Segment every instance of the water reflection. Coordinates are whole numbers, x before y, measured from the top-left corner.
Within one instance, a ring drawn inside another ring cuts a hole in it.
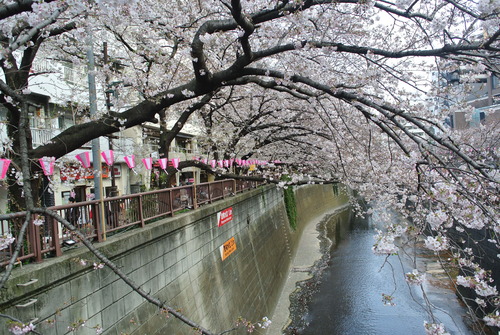
[[[423,322],[430,319],[423,304],[423,298],[419,287],[407,286],[402,274],[411,271],[412,267],[399,261],[397,257],[391,256],[388,264],[382,267],[385,258],[373,254],[371,248],[374,242],[374,231],[369,227],[377,223],[364,219],[351,217],[348,225],[339,224],[339,220],[350,218],[343,213],[329,222],[334,225],[326,230],[328,237],[336,241],[330,249],[330,257],[327,268],[322,273],[316,292],[312,294],[307,313],[301,316],[296,316],[289,333],[305,335],[320,334],[343,335],[354,334],[358,335],[371,334],[425,334]],[[446,327],[449,334],[471,334],[460,318],[466,312],[460,307],[453,291],[445,289],[434,290],[429,298],[436,304],[446,308],[454,318],[441,310],[435,314]],[[395,306],[384,305],[382,301],[382,293],[393,295]],[[342,226],[350,227],[350,230],[342,229]]]

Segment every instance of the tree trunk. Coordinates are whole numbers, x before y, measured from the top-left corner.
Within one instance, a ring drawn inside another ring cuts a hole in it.
[[[26,210],[26,206],[23,188],[18,182],[21,164],[21,159],[18,154],[12,157],[12,165],[17,172],[13,174],[11,173],[8,174],[8,206],[10,212],[17,212]],[[40,205],[41,186],[43,179],[35,176],[42,176],[43,174],[37,160],[36,161],[31,160],[30,168],[31,184],[33,192],[32,196],[34,200],[35,205]],[[11,113],[10,123],[8,123],[7,128],[9,138],[13,140],[12,149],[14,153],[20,153],[20,144],[19,131],[20,121],[19,117],[21,110],[17,113]],[[28,146],[28,152],[32,152],[32,139],[29,121],[25,126],[26,139]]]

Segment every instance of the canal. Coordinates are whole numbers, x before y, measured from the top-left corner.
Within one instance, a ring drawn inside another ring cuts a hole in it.
[[[391,255],[384,264],[385,257],[375,255],[371,249],[374,242],[374,228],[380,225],[375,215],[365,219],[356,217],[347,209],[324,220],[318,225],[320,244],[323,255],[322,259],[316,262],[313,270],[313,278],[300,283],[301,290],[291,295],[291,323],[287,326],[286,334],[316,335],[321,334],[337,335],[414,334],[426,334],[423,326],[424,320],[432,321],[424,303],[426,298],[435,306],[432,310],[438,323],[443,323],[450,334],[474,334],[466,326],[464,318],[466,311],[460,304],[453,291],[447,287],[444,273],[434,258],[420,254],[417,258],[417,268],[427,272],[425,297],[419,286],[408,286],[404,279],[404,273],[411,272],[413,268],[409,261]],[[393,306],[383,304],[382,293],[393,296]]]

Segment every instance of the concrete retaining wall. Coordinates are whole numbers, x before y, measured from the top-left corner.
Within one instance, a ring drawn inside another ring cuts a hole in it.
[[[341,185],[307,185],[307,186],[296,187],[295,193],[297,206],[297,231],[292,233],[291,238],[291,244],[292,250],[297,251],[298,240],[300,237],[304,228],[308,222],[318,216],[322,217],[324,213],[332,209],[340,207],[349,202],[349,190]]]
[[[289,265],[304,223],[312,216],[336,206],[347,198],[334,196],[332,185],[297,187],[298,231],[294,232],[290,230],[284,206],[282,190],[273,186],[262,187],[174,217],[150,224],[145,228],[118,235],[99,245],[99,249],[107,255],[144,289],[164,301],[204,327],[216,332],[231,328],[239,316],[254,321],[271,314],[288,273]],[[37,318],[37,329],[43,334],[68,334],[68,327],[80,319],[87,320],[77,334],[95,334],[93,327],[99,325],[105,329],[104,334],[193,334],[193,330],[172,317],[160,312],[134,292],[109,269],[94,270],[92,266],[82,266],[79,261],[83,259],[92,264],[95,258],[88,252],[81,248],[66,252],[63,257],[47,260],[40,264],[31,264],[15,270],[5,290],[0,292],[0,311],[26,322]],[[232,206],[233,220],[217,228],[217,212]],[[234,237],[237,249],[223,261],[221,257],[220,245]],[[0,333],[7,334],[6,327],[0,327]],[[33,282],[27,286],[16,285]]]

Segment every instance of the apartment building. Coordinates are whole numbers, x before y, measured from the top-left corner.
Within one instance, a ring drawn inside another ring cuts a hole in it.
[[[44,74],[34,76],[29,85],[29,101],[30,125],[34,147],[44,144],[69,127],[89,118],[87,73],[84,67],[77,67],[65,62],[44,60],[34,65],[34,71]],[[108,166],[103,162],[101,166],[102,174],[102,194],[106,196],[115,196],[139,192],[154,187],[152,174],[159,175],[160,171],[156,164],[151,170],[146,169],[140,159],[148,157],[158,158],[159,126],[154,123],[133,127],[99,139],[100,151],[114,150],[115,161],[112,167]],[[76,159],[76,155],[91,151],[93,145],[89,142],[78,149],[58,159],[55,164],[54,175],[47,177],[43,184],[42,201],[44,206],[58,205],[67,203],[70,196],[75,197],[78,202],[88,200],[94,191],[93,168],[86,168]],[[197,127],[187,126],[188,132],[179,133],[170,148],[169,157],[187,160],[200,155],[196,141]],[[198,182],[204,179],[197,168],[190,168],[178,173],[176,177],[177,185],[185,181]],[[115,92],[98,87],[99,94],[97,103],[99,112],[106,113],[111,107],[104,92],[114,94]],[[7,122],[7,111],[0,105],[0,139],[4,142],[8,141],[6,122]],[[6,181],[0,181],[0,211],[5,212],[8,205],[7,186]],[[135,155],[136,167],[132,169],[125,163],[124,156]],[[132,96],[131,103],[136,102],[140,97],[129,90],[128,94]],[[2,151],[1,156],[5,157],[7,153]],[[128,108],[125,104],[122,108]]]
[[[487,73],[474,74],[462,68],[460,68],[452,72],[438,73],[434,74],[434,79],[441,87],[449,89],[449,93],[437,101],[437,109],[450,111],[446,122],[452,129],[459,130],[486,124],[494,125],[500,123],[500,83],[499,79],[496,75]],[[454,110],[454,105],[465,102],[470,108],[471,116],[467,116],[467,112]],[[457,96],[458,96],[465,101],[458,101]]]

